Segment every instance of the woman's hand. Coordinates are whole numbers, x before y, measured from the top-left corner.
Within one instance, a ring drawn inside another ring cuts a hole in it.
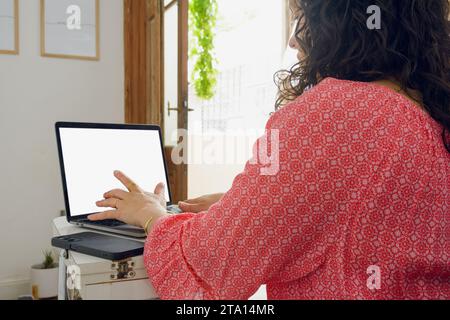
[[[216,194],[206,195],[195,199],[187,200],[181,202],[180,201],[178,205],[183,212],[196,213],[207,211],[210,207],[216,203],[222,198],[224,194],[220,193],[221,194]]]
[[[110,219],[115,219],[134,226],[144,228],[146,223],[151,219],[154,219],[148,226],[147,230],[151,229],[151,226],[160,218],[167,215],[166,206],[166,201],[164,197],[165,191],[165,186],[161,182],[155,189],[154,194],[146,192],[140,188],[137,184],[120,171],[115,171],[114,175],[128,190],[128,192],[123,190],[118,189],[112,190],[104,194],[105,199],[97,202],[96,205],[103,208],[114,208],[114,210],[107,211],[89,216],[89,220],[96,221]]]

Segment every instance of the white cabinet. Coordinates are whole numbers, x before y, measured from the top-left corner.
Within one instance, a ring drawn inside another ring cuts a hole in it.
[[[59,299],[103,300],[125,300],[148,299],[158,299],[157,295],[148,278],[144,265],[143,256],[136,257],[123,261],[110,261],[74,252],[69,252],[68,256],[60,259],[60,279],[59,284],[60,290]],[[60,236],[89,231],[69,224],[64,216],[53,220],[53,232],[54,236]]]

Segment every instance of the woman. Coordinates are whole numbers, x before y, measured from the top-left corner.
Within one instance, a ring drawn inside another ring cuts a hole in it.
[[[90,217],[94,220],[112,218],[146,228],[149,234],[145,250],[145,261],[151,281],[162,299],[247,299],[263,284],[267,284],[268,299],[450,299],[449,191],[450,187],[450,51],[449,5],[447,0],[299,0],[294,2],[297,28],[289,44],[299,51],[299,62],[289,71],[279,74],[280,97],[276,107],[282,107],[269,120],[266,131],[278,133],[278,139],[261,138],[255,146],[268,144],[271,150],[279,150],[279,170],[272,174],[263,174],[265,167],[259,160],[257,146],[254,156],[226,194],[209,196],[179,204],[189,213],[173,216],[167,214],[164,207],[164,185],[158,185],[154,194],[147,194],[121,172],[114,174],[129,190],[112,190],[96,205],[115,209]],[[369,30],[367,8],[373,5],[380,7],[381,29]]]

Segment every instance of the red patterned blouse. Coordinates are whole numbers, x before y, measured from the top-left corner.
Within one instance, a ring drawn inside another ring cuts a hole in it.
[[[247,299],[263,284],[267,284],[268,299],[450,299],[450,157],[442,141],[443,128],[424,111],[400,94],[380,85],[327,78],[318,85],[273,115],[267,125],[267,133],[277,131],[276,135],[267,134],[255,144],[254,158],[248,162],[243,173],[236,177],[231,189],[207,212],[166,217],[157,222],[146,243],[145,262],[151,282],[162,299]],[[267,162],[258,161],[262,144],[272,151],[278,150],[278,171],[267,170]]]

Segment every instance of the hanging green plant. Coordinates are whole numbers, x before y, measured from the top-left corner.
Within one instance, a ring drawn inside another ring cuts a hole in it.
[[[217,20],[218,7],[217,0],[189,0],[190,21],[191,45],[190,56],[194,59],[195,63],[191,77],[194,84],[196,95],[200,98],[207,100],[211,99],[214,95],[217,82],[217,76],[218,72],[216,68],[216,60],[214,54],[214,30],[216,26]]]

